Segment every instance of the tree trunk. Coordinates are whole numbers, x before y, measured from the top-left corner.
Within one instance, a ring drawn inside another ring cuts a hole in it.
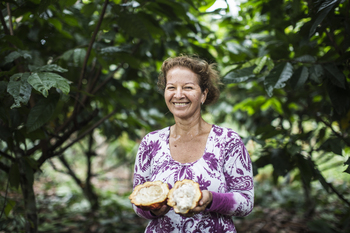
[[[36,203],[35,195],[33,187],[33,182],[34,172],[30,165],[20,158],[19,161],[19,169],[21,174],[20,177],[20,184],[21,186],[24,203],[25,219],[26,217],[25,232],[28,233],[37,233],[38,231],[38,219]]]

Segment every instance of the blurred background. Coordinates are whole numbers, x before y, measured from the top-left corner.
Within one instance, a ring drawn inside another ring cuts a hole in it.
[[[319,233],[350,233],[350,135],[350,93],[349,89],[350,47],[350,2],[345,0],[107,0],[26,0],[5,0],[0,3],[0,181],[0,233],[17,232],[73,233],[143,232],[148,221],[135,216],[128,198],[132,190],[133,165],[140,140],[149,132],[173,124],[173,120],[156,85],[161,64],[164,59],[182,54],[196,55],[216,65],[222,79],[222,95],[217,104],[203,108],[203,117],[210,123],[232,128],[241,135],[253,161],[255,184],[255,208],[248,217],[234,219],[238,233],[292,233],[296,232]]]

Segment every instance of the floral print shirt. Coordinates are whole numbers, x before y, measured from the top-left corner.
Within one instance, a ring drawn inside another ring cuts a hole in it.
[[[213,196],[213,200],[211,206],[205,211],[190,217],[184,217],[175,213],[172,208],[166,215],[158,217],[133,205],[133,207],[137,215],[150,220],[145,232],[164,233],[176,232],[197,233],[217,233],[221,232],[230,233],[235,233],[236,230],[232,220],[232,216],[246,216],[252,211],[254,203],[254,190],[252,164],[248,153],[239,135],[231,129],[213,125],[207,139],[205,150],[203,156],[195,162],[182,164],[171,157],[169,145],[170,127],[155,131],[146,135],[142,140],[137,154],[134,171],[134,187],[147,181],[154,181],[159,180],[168,184],[170,189],[174,186],[175,182],[184,179],[190,179],[199,183],[201,190],[208,190],[212,192]]]

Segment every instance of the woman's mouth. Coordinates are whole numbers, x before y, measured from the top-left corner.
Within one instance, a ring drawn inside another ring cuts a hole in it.
[[[185,103],[172,103],[176,106],[185,106],[189,103],[187,102]]]

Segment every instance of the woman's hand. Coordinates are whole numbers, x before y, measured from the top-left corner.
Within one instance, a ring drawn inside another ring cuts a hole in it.
[[[162,216],[166,214],[171,208],[171,207],[165,204],[160,208],[155,210],[151,210],[151,213],[156,216]]]
[[[212,193],[210,191],[206,190],[202,190],[202,197],[200,201],[199,201],[197,206],[189,211],[187,214],[183,214],[182,216],[187,217],[193,217],[194,215],[199,213],[205,211],[205,210],[210,203],[211,205],[212,199]]]

